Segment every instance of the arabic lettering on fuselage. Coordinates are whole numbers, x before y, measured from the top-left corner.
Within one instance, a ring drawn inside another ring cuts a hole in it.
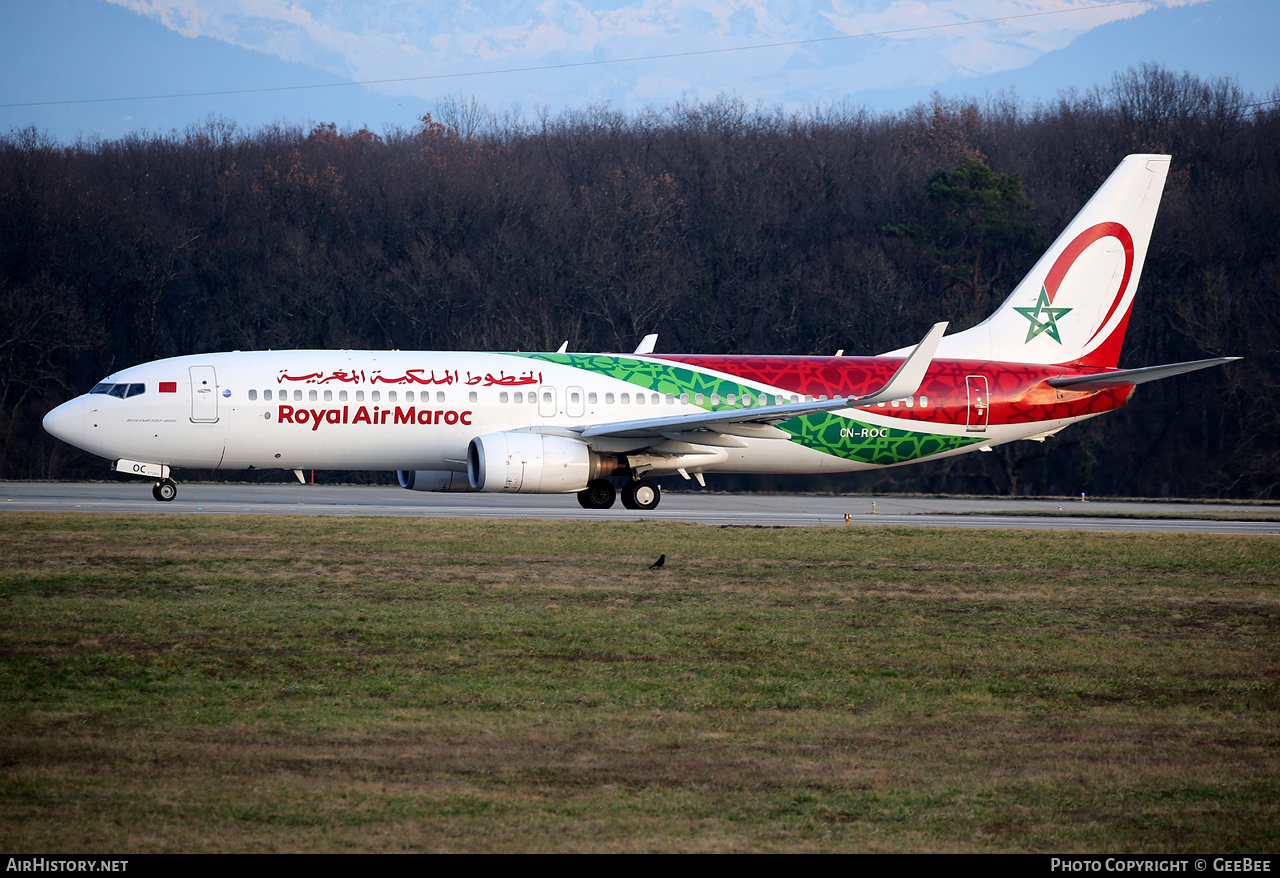
[[[478,374],[467,371],[467,380],[463,382],[458,371],[445,370],[443,376],[437,378],[433,369],[428,376],[425,369],[408,369],[402,376],[390,377],[377,370],[367,373],[363,370],[339,370],[328,373],[316,372],[290,376],[286,370],[281,370],[276,383],[297,382],[312,384],[325,384],[333,381],[346,383],[444,385],[463,383],[469,386],[499,386],[504,387],[534,385],[543,383],[542,373],[530,371],[519,375],[508,375],[501,369],[497,378],[492,373]]]

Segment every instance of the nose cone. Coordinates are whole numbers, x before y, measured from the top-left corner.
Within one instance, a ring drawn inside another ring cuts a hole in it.
[[[81,397],[77,397],[51,410],[43,420],[43,427],[48,433],[65,442],[80,447],[83,441],[85,418],[85,400]]]

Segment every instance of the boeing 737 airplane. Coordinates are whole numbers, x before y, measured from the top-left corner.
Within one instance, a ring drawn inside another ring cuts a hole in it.
[[[576,494],[582,507],[604,509],[614,505],[618,478],[625,508],[652,510],[661,498],[654,476],[677,474],[705,484],[704,473],[809,473],[854,471],[938,459],[1023,439],[1042,440],[1071,424],[1126,405],[1138,384],[1228,362],[1228,357],[1121,371],[1116,367],[1170,162],[1168,155],[1129,155],[994,314],[980,325],[946,337],[940,322],[914,347],[871,358],[653,354],[654,335],[629,354],[436,352],[311,350],[221,353],[176,357],[123,369],[45,416],[44,429],[63,441],[113,461],[114,470],[153,479],[156,500],[174,499],[173,468],[236,469],[336,469],[397,470],[401,486],[414,490]]]

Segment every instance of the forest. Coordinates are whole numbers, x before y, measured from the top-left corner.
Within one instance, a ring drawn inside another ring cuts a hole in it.
[[[1234,79],[1204,79],[1148,64],[1088,89],[1030,105],[1011,95],[935,100],[893,114],[842,104],[796,111],[749,105],[732,96],[627,114],[606,105],[557,114],[499,115],[464,99],[444,100],[412,130],[342,130],[331,124],[246,130],[215,117],[178,131],[60,143],[31,128],[0,134],[0,479],[105,478],[108,465],[43,434],[43,413],[118,368],[167,356],[224,350],[315,348],[534,350],[631,351],[644,333],[659,332],[658,353],[876,354],[915,342],[938,319],[960,330],[984,319],[1126,154],[1169,153],[1174,158],[1120,364],[1132,368],[1222,355],[1245,358],[1223,367],[1141,386],[1126,409],[1069,428],[1044,443],[1022,442],[953,460],[825,479],[715,477],[712,488],[1184,497],[1273,498],[1280,490],[1280,344],[1280,87],[1263,97],[1243,92]],[[379,480],[388,474],[330,474],[329,478]]]

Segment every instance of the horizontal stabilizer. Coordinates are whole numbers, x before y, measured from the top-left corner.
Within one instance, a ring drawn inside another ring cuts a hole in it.
[[[1047,383],[1052,387],[1084,391],[1099,390],[1119,384],[1141,384],[1211,367],[1241,359],[1237,357],[1223,357],[1165,365],[1087,375],[1065,377],[1050,379]]]

